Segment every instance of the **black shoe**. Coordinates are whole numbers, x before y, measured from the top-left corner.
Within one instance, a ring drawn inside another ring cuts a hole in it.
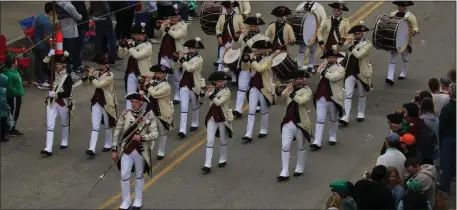
[[[256,108],[256,113],[258,113],[262,110],[259,109],[258,111]]]
[[[126,209],[120,208],[119,208],[119,210],[127,210],[131,208]]]
[[[296,141],[296,137],[294,137],[292,141]]]
[[[364,120],[364,118],[357,118],[356,121],[359,122],[363,122]]]
[[[303,174],[303,172],[294,172],[293,176],[296,177],[304,175]]]
[[[42,155],[47,157],[52,156],[52,152],[49,152],[45,150],[41,150],[40,153]]]
[[[400,76],[398,76],[398,80],[402,80],[406,79],[406,77]]]
[[[181,139],[185,138],[186,136],[187,135],[182,132],[179,132],[178,135]]]
[[[69,146],[60,145],[60,149],[65,149]]]
[[[220,66],[219,65],[219,63],[215,62],[212,64],[216,67]]]
[[[164,158],[164,156],[157,155],[157,160],[163,160]]]
[[[321,149],[321,146],[319,146],[316,144],[312,144],[309,146],[311,149],[311,151],[316,151]]]
[[[227,164],[227,162],[221,162],[223,163],[218,163],[218,167],[221,168],[225,167]]]
[[[394,81],[391,80],[386,78],[385,81],[387,83],[390,85],[394,85]]]
[[[243,115],[239,112],[234,110],[233,112],[232,110],[232,112],[236,119],[237,118],[241,118],[242,116]]]
[[[190,127],[189,131],[192,132],[198,130],[198,127]]]
[[[9,135],[16,136],[22,136],[25,135],[17,130],[11,130],[9,133]]]
[[[348,126],[348,122],[347,122],[343,120],[338,120],[338,121],[342,127],[344,127]]]
[[[314,74],[317,72],[313,67],[308,67],[307,69],[308,73]],[[310,74],[308,74],[308,75],[309,75]]]
[[[205,166],[201,169],[204,173],[205,174],[207,174],[211,172],[211,168],[209,168]]]
[[[90,157],[94,157],[95,155],[95,153],[91,150],[86,150],[85,154],[89,156]]]
[[[7,142],[11,139],[5,137],[5,138],[0,141],[2,142]]]
[[[102,152],[107,152],[111,151],[111,148],[103,148]]]
[[[173,104],[175,105],[180,104],[180,101],[177,100],[173,100]]]
[[[250,143],[252,140],[252,138],[245,136],[242,138],[243,143]]]
[[[132,206],[132,208],[130,209],[135,210],[140,210],[141,209],[141,205],[140,207]]]
[[[289,179],[288,175],[287,177],[282,176],[278,176],[277,179],[277,181],[282,182],[280,181],[285,181],[289,180]]]
[[[338,143],[334,141],[330,141],[327,143],[331,146],[334,146]]]
[[[267,135],[268,134],[258,134],[258,138],[265,138]]]

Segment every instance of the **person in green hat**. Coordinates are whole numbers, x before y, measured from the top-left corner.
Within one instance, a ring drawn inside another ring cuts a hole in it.
[[[330,185],[331,191],[336,193],[340,196],[342,201],[341,203],[341,207],[345,210],[356,210],[358,209],[357,204],[351,195],[351,191],[353,187],[353,185],[351,182],[342,180],[337,180],[330,183]]]
[[[22,100],[22,96],[24,95],[24,90],[22,78],[20,74],[16,69],[17,61],[14,55],[10,52],[8,52],[5,59],[4,64],[3,73],[8,79],[6,85],[6,90],[7,102],[10,108],[10,112],[14,120],[14,124],[9,132],[10,135],[17,136],[22,136],[24,133],[19,132],[16,128],[17,121],[19,117]]]
[[[420,181],[416,179],[411,179],[406,182],[406,184],[407,190],[404,196],[400,202],[398,203],[397,210],[410,209],[427,209],[432,210],[432,206],[428,200],[426,194],[422,192],[422,185]]]

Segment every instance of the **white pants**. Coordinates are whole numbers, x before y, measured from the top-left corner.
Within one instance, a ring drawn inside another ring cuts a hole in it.
[[[54,136],[54,131],[56,122],[56,118],[58,114],[60,117],[62,129],[62,133],[61,146],[68,146],[69,128],[69,111],[68,107],[65,106],[63,107],[56,103],[55,103],[51,106],[53,107],[46,106],[47,122],[47,127],[46,146],[45,150],[49,152],[53,152],[52,151]]]
[[[223,163],[227,161],[227,145],[228,133],[226,127],[223,122],[217,123],[214,120],[212,116],[208,121],[207,124],[207,138],[206,157],[204,166],[210,168],[211,168],[211,162],[213,153],[213,149],[216,137],[215,136],[217,129],[219,129],[219,135],[221,143],[220,148],[220,156],[219,163]]]
[[[304,65],[305,56],[306,48],[308,48],[308,46],[300,43],[299,48],[297,63],[298,66],[301,67]],[[310,53],[309,56],[308,63],[308,67],[313,67],[313,66],[315,59],[315,55],[318,43],[316,40],[309,48]]]
[[[125,209],[130,208],[131,201],[130,196],[130,182],[131,172],[133,165],[135,168],[135,197],[134,201],[133,206],[138,207],[142,207],[142,196],[144,184],[144,159],[142,155],[137,152],[137,150],[133,150],[131,154],[122,154],[121,160],[121,185],[122,203],[120,208]]]
[[[178,69],[173,69],[173,84],[175,93],[174,96],[174,100],[179,101],[180,101],[179,84],[182,72],[181,74],[181,72],[178,67]],[[161,59],[160,63],[170,68],[172,68],[172,64],[173,60],[167,56],[162,56]],[[167,82],[168,80],[168,76],[170,75],[167,75]]]
[[[260,134],[268,134],[268,107],[266,99],[263,95],[257,88],[253,87],[252,87],[249,92],[249,113],[248,118],[247,131],[245,135],[247,137],[252,138],[252,132],[254,127],[255,117],[257,106],[260,100],[261,116]]]
[[[197,102],[197,97],[195,93],[191,90],[188,89],[188,87],[182,87],[181,89],[180,87],[181,104],[180,102],[181,110],[180,128],[179,132],[186,134],[187,120],[188,109],[189,101],[191,102],[192,106],[192,114],[191,127],[198,127],[199,125],[198,118],[200,105],[198,101]]]
[[[164,156],[165,154],[165,149],[167,138],[168,132],[169,132],[162,123],[158,117],[155,117],[156,119],[159,136],[159,139],[158,154],[156,155],[160,156]]]
[[[357,84],[358,93],[359,97],[358,104],[358,109],[357,118],[364,118],[365,107],[366,101],[366,92],[362,83],[360,80],[351,75],[347,78],[345,80],[345,99],[344,103],[345,113],[341,120],[346,121],[344,122],[349,122],[350,113],[351,109],[353,94],[355,85]]]
[[[219,65],[218,67],[218,71],[224,71],[224,66],[223,57],[225,53],[225,49],[224,47],[220,47],[219,50],[219,57],[218,61]],[[231,42],[229,42],[225,43],[226,48],[231,46]]]
[[[279,176],[288,177],[289,175],[289,162],[290,156],[291,144],[294,138],[296,138],[297,146],[297,161],[296,165],[295,172],[299,173],[303,173],[305,164],[306,156],[305,138],[302,131],[292,122],[288,122],[282,126],[282,150],[281,154],[282,162],[282,170]]]
[[[92,121],[92,131],[90,141],[90,145],[89,150],[93,151],[95,153],[96,144],[98,139],[98,136],[102,118],[103,117],[105,128],[105,139],[104,148],[111,148],[112,146],[112,129],[109,128],[109,117],[107,113],[104,108],[97,103],[95,103],[92,107],[92,116],[91,114]]]
[[[126,86],[127,91],[127,95],[128,95],[132,93],[136,93],[138,89],[139,82],[137,77],[134,73],[130,73],[127,78],[127,88]],[[126,109],[132,109],[132,106],[130,100],[126,100]]]
[[[251,82],[251,73],[248,71],[242,70],[239,75],[238,84],[238,88],[236,102],[236,106],[235,111],[241,113],[243,112],[242,109],[244,102],[247,89],[248,91],[250,80]]]
[[[389,62],[387,79],[393,80],[394,75],[395,71],[396,59],[398,55],[398,52],[391,51],[390,53],[389,51]],[[401,53],[401,55],[403,63],[403,67],[401,72],[400,75],[402,77],[406,77],[408,69],[409,63],[409,52],[406,50]]]
[[[327,115],[328,115],[329,119],[328,125],[329,129],[329,141],[336,142],[337,133],[338,125],[337,119],[338,117],[338,112],[334,103],[334,102],[325,100],[325,97],[321,97],[316,102],[316,112],[317,116],[315,132],[315,139],[313,143],[314,144],[321,146],[322,139],[324,127]]]

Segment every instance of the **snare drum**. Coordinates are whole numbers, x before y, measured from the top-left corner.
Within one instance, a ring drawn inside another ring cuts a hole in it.
[[[313,45],[317,38],[318,26],[318,21],[317,17],[314,13],[310,12],[306,13],[300,12],[296,12],[291,15],[287,17],[286,18],[286,19],[292,27],[293,30],[296,37],[296,43],[299,44],[304,44],[308,46],[309,46]]]
[[[225,53],[223,56],[223,61],[225,66],[232,70],[232,71],[236,69],[239,62],[239,60],[241,57],[241,48],[235,50],[231,48],[229,48]]]
[[[398,17],[394,17],[387,15],[381,15],[377,18],[373,32],[373,44],[376,49],[380,49],[388,51],[392,51],[403,52],[407,47],[409,43],[410,39],[410,24],[407,19]]]
[[[203,31],[206,35],[216,35],[216,28],[215,30],[220,15],[221,15],[223,10],[223,6],[219,3],[207,2],[206,1],[201,5],[200,12],[200,26]]]
[[[295,61],[291,58],[287,52],[282,52],[273,57],[272,62],[272,67],[271,69],[275,76],[282,82],[290,80],[290,78],[288,75],[292,72],[298,71],[298,67]]]

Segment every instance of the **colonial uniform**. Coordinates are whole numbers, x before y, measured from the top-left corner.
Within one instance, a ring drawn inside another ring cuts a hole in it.
[[[332,46],[337,45],[342,46],[344,43],[343,37],[347,37],[350,26],[349,21],[341,16],[337,18],[333,16],[325,18],[321,24],[318,30],[318,41],[319,45],[325,45],[326,51],[333,51]],[[329,6],[335,9],[339,9],[343,11],[350,11],[344,3],[334,2],[336,3],[329,4]]]
[[[204,97],[210,100],[210,108],[205,118],[205,124],[207,127],[207,138],[206,157],[204,167],[201,169],[206,173],[210,172],[211,168],[211,163],[213,152],[213,148],[216,137],[219,137],[221,142],[220,147],[220,157],[218,167],[224,167],[227,162],[227,146],[228,138],[233,138],[233,130],[232,126],[233,116],[230,106],[231,91],[226,87],[220,89],[216,87],[213,91],[205,93]],[[208,78],[209,81],[228,80],[232,79],[224,72],[215,72]]]
[[[57,115],[59,114],[62,128],[62,138],[60,146],[60,149],[66,149],[68,145],[70,118],[70,110],[74,107],[72,97],[72,87],[73,83],[72,79],[66,72],[66,68],[65,68],[59,72],[55,72],[55,77],[54,82],[52,86],[53,90],[49,92],[49,97],[47,97],[45,102],[46,106],[47,127],[46,144],[46,148],[40,151],[42,155],[51,156],[54,138],[54,131],[56,120]],[[67,55],[54,55],[48,56],[44,59],[44,63],[48,63],[51,57],[51,56],[55,56],[56,62],[59,63],[67,63],[69,59],[68,60],[69,53],[65,52]]]
[[[312,92],[310,88],[306,86],[296,87],[292,89],[286,89],[281,93],[281,97],[287,99],[287,106],[285,115],[281,123],[282,143],[282,150],[281,154],[282,162],[282,170],[279,176],[277,177],[278,181],[288,180],[289,176],[289,164],[291,144],[294,138],[296,139],[297,145],[297,161],[294,176],[299,176],[303,174],[305,165],[306,155],[305,138],[310,143],[312,136],[311,123],[309,114],[312,101]],[[289,76],[293,79],[306,77],[305,72],[303,71],[298,71]]]
[[[279,50],[285,50],[291,53],[290,51],[291,47],[295,41],[295,37],[294,32],[291,26],[285,20],[281,22],[275,22],[270,24],[266,30],[265,34],[272,42],[274,51]],[[284,6],[279,6],[272,10],[271,15],[278,17],[284,17],[292,14],[291,10]]]
[[[329,63],[321,73],[321,78],[314,96],[314,100],[316,108],[317,116],[315,131],[315,140],[310,146],[312,149],[317,150],[321,148],[321,144],[326,117],[329,116],[330,123],[328,123],[329,129],[329,144],[333,146],[336,144],[337,139],[338,119],[344,115],[343,102],[344,92],[343,94],[345,72],[344,67],[337,63],[331,64]],[[344,57],[336,51],[336,45],[334,45],[333,50],[325,52],[321,59],[331,56],[338,57]]]
[[[370,91],[372,87],[371,79],[372,75],[372,66],[368,58],[372,49],[372,45],[370,41],[364,38],[361,40],[357,40],[352,43],[349,47],[347,53],[347,62],[344,64],[346,69],[345,74],[345,100],[344,102],[345,114],[339,122],[340,124],[344,125],[348,125],[349,120],[353,94],[355,85],[357,85],[359,95],[358,106],[357,121],[361,123],[364,119],[365,108],[366,102],[366,92]],[[357,32],[365,32],[370,30],[362,22],[358,25],[354,26],[349,32],[349,34]]]
[[[149,70],[152,65],[152,44],[148,42],[145,37],[145,40],[134,44],[121,43],[119,48],[118,55],[121,57],[125,57],[129,55],[127,66],[125,73],[124,79],[125,89],[128,94],[133,93],[138,91],[140,76],[145,76],[145,74],[149,73]],[[143,22],[142,25],[135,25],[133,29],[133,34],[146,34],[145,24]],[[131,109],[131,105],[130,101],[126,101],[126,109]]]
[[[230,47],[232,42],[233,41],[237,41],[239,37],[236,37],[235,34],[239,32],[243,29],[245,29],[245,25],[244,25],[242,16],[238,14],[237,15],[234,11],[230,14],[224,14],[220,15],[218,21],[216,25],[216,29],[217,39],[222,38],[222,45],[219,49],[218,71],[224,71],[223,55],[225,54],[225,47]],[[238,2],[225,1],[220,4],[227,8],[239,6]]]
[[[241,117],[242,113],[242,109],[244,102],[247,89],[248,91],[250,81],[252,76],[250,71],[251,69],[250,57],[249,55],[252,51],[252,46],[255,41],[260,40],[264,40],[268,38],[266,37],[258,31],[251,31],[246,34],[242,34],[237,41],[232,42],[232,48],[237,49],[241,48],[243,57],[239,61],[238,66],[240,71],[238,81],[238,88],[236,102],[236,107],[232,114],[236,117]],[[245,24],[250,25],[254,25],[258,27],[266,23],[260,18],[261,14],[257,13],[256,16],[251,17],[247,17],[244,21]]]
[[[187,24],[180,20],[178,23],[172,25],[168,25],[165,23],[161,25],[160,29],[163,33],[159,54],[159,63],[165,65],[170,68],[172,68],[172,63],[175,58],[175,53],[184,52],[183,44],[185,40],[184,39],[187,35]],[[174,103],[178,104],[180,100],[179,90],[179,86],[180,78],[183,71],[178,68],[173,68],[174,88],[175,92],[174,99]],[[178,10],[176,5],[173,5],[175,12],[175,16],[180,16],[180,11]]]
[[[150,101],[147,106],[147,110],[152,110],[153,113],[157,122],[157,126],[159,134],[159,144],[158,149],[157,160],[162,160],[165,155],[165,149],[167,138],[169,132],[173,127],[173,114],[174,110],[173,105],[171,99],[171,87],[169,83],[165,80],[155,80],[150,83],[144,85],[147,92],[147,97]],[[164,65],[159,64],[152,67],[151,70],[153,72],[162,72],[166,74],[171,74],[174,72],[172,70]]]
[[[324,8],[320,3],[313,1],[306,1],[298,6],[295,11],[298,11],[311,12],[315,14],[317,18],[317,25],[320,26],[323,20],[327,18],[326,13]],[[314,41],[313,45],[309,46],[309,53],[308,66],[307,70],[312,71],[315,59],[315,55],[318,44],[318,41]],[[302,68],[303,64],[304,64],[305,54],[306,49],[308,46],[304,44],[299,44],[299,50],[297,64],[299,68]]]
[[[112,128],[115,127],[116,122],[117,118],[116,108],[117,102],[116,96],[114,90],[114,77],[112,72],[108,69],[105,71],[96,71],[94,75],[89,75],[88,81],[95,87],[95,91],[93,96],[91,100],[92,122],[92,131],[90,141],[90,146],[86,153],[89,156],[93,157],[95,154],[95,149],[98,138],[99,131],[101,123],[105,125],[105,140],[103,152],[108,152],[112,146]],[[99,64],[105,65],[113,62],[111,62],[107,55],[105,57],[98,60]]]
[[[273,101],[273,93],[271,85],[270,74],[271,69],[272,61],[269,56],[263,55],[259,55],[251,59],[251,74],[253,75],[251,80],[248,94],[249,110],[248,123],[247,127],[247,131],[245,135],[242,139],[246,142],[252,142],[252,133],[254,126],[255,116],[256,112],[256,108],[260,100],[261,114],[261,121],[260,132],[257,138],[263,138],[267,136],[268,132],[268,109]],[[253,44],[252,48],[259,49],[271,49],[272,47],[271,42],[263,40],[259,40]]]
[[[390,16],[402,17],[408,20],[410,27],[410,31],[419,32],[419,27],[415,16],[411,11],[400,12],[398,10],[391,12]],[[394,85],[393,79],[395,71],[396,59],[398,55],[398,51],[389,51],[389,59],[388,74],[385,82],[391,85]],[[406,78],[409,65],[409,56],[412,52],[412,46],[410,38],[410,42],[406,50],[401,53],[403,64],[403,69],[397,79],[402,80]],[[405,7],[412,6],[415,4],[411,1],[394,1],[392,3],[398,6],[403,6]]]
[[[198,121],[200,105],[198,98],[201,91],[201,82],[202,76],[201,76],[203,65],[203,59],[197,52],[193,54],[188,54],[184,57],[180,58],[179,61],[173,63],[175,66],[179,66],[183,69],[183,73],[180,79],[179,88],[180,96],[182,100],[180,104],[181,108],[180,127],[178,135],[182,138],[185,138],[186,134],[187,120],[188,106],[190,101],[192,105],[192,118],[190,131],[194,131],[198,129],[199,122]],[[199,37],[195,38],[197,39],[192,39],[185,42],[184,45],[186,47],[196,49],[205,49]]]
[[[152,111],[145,111],[143,108],[137,111],[129,109],[125,110],[119,118],[114,134],[112,152],[120,152],[118,149],[122,148],[117,167],[121,172],[121,182],[122,194],[121,192],[122,203],[119,209],[129,209],[131,204],[130,193],[130,180],[131,172],[135,172],[135,197],[132,209],[140,209],[142,206],[142,196],[144,185],[144,173],[152,174],[152,163],[151,159],[153,146],[158,137],[157,122]],[[132,93],[125,98],[128,100],[139,100],[144,102],[148,102],[147,98],[138,93]],[[132,133],[137,127],[138,129],[135,134],[141,136],[141,141],[134,141]]]
[[[250,0],[242,0],[240,1],[236,1],[238,4],[238,6],[234,7],[234,10],[236,14],[242,15],[243,19],[244,19],[249,15],[251,14],[251,7],[249,1]],[[221,13],[225,14],[226,12],[225,8],[223,8],[223,12]]]

